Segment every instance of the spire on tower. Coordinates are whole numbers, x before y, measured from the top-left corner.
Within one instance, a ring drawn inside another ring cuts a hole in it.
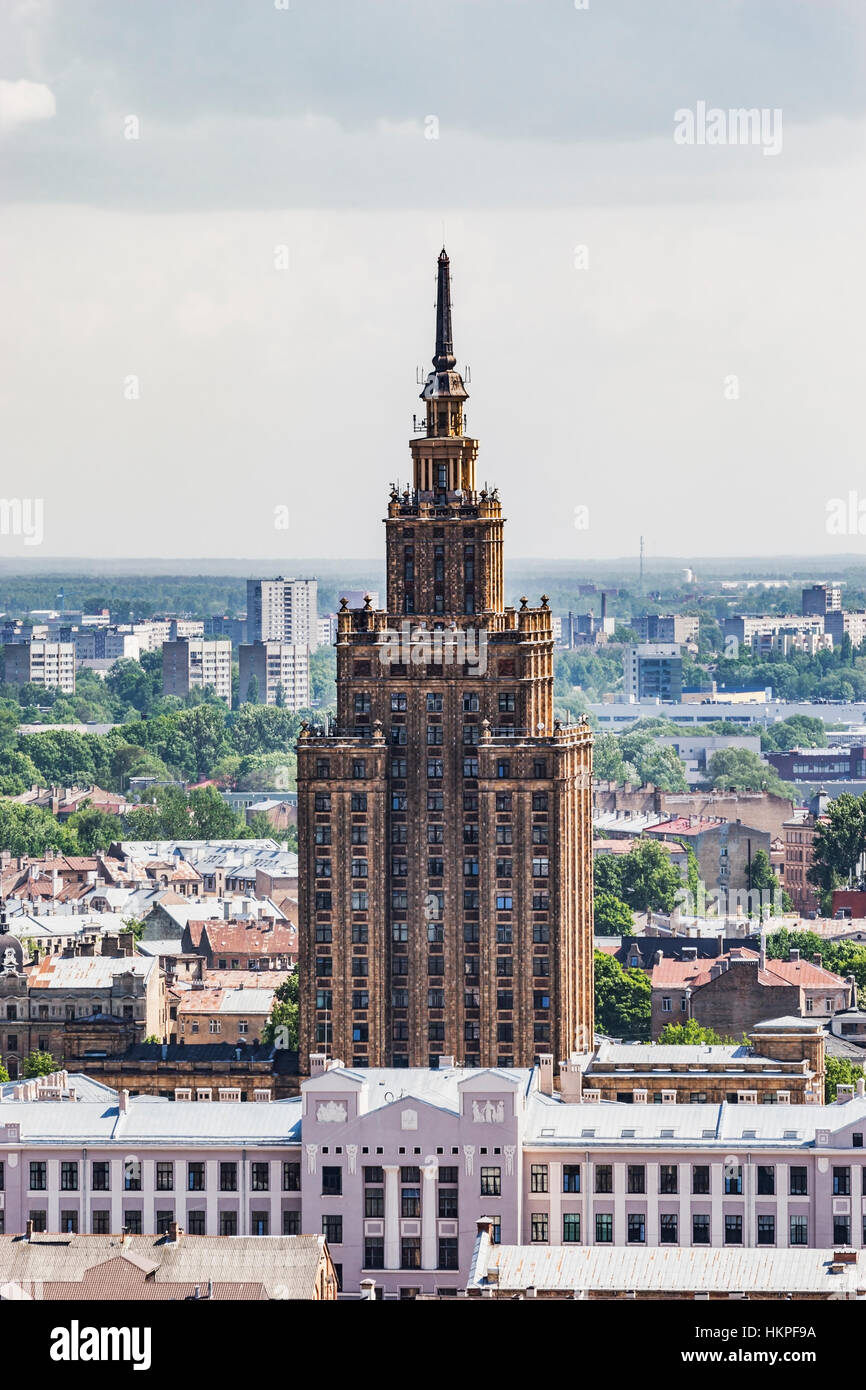
[[[450,276],[450,261],[443,245],[438,260],[437,305],[435,354],[432,360],[434,368],[438,371],[452,371],[456,365],[456,359],[453,353]]]

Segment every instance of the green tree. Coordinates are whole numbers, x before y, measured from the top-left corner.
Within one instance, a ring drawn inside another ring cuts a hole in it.
[[[636,912],[656,911],[670,914],[676,904],[682,888],[682,881],[679,871],[672,863],[668,854],[657,841],[649,839],[638,839],[629,853],[621,858],[621,897]]]
[[[696,1046],[701,1045],[716,1045],[731,1044],[734,1040],[728,1037],[722,1037],[711,1028],[700,1025],[696,1019],[692,1018],[683,1023],[667,1023],[661,1031],[657,1040],[659,1044]]]
[[[299,1041],[299,984],[296,970],[276,990],[271,1014],[265,1024],[262,1033],[263,1043],[290,1050],[297,1050]]]
[[[864,1067],[853,1062],[849,1059],[831,1055],[827,1055],[825,1059],[825,1101],[828,1105],[836,1100],[837,1088],[839,1084],[856,1084],[857,1080],[864,1078]]]
[[[594,892],[594,932],[598,935],[617,935],[630,934],[634,927],[634,917],[629,905],[608,891]]]
[[[82,853],[91,854],[98,850],[107,850],[112,842],[122,839],[122,823],[119,817],[86,804],[83,809],[70,816],[66,823],[68,829],[75,833]]]
[[[192,790],[189,794],[188,804],[191,814],[193,838],[208,839],[229,839],[245,833],[244,823],[238,814],[227,803],[216,788],[210,786]]]
[[[7,1082],[11,1079],[7,1069],[0,1058],[0,1083]]]
[[[649,978],[641,969],[622,969],[616,958],[600,951],[594,951],[595,984],[595,1025],[598,1030],[609,1035],[649,1039],[651,1008],[651,988]]]
[[[846,793],[840,795],[830,803],[827,813],[827,821],[818,824],[813,840],[813,863],[807,874],[809,881],[818,888],[822,896],[822,906],[826,906],[833,889],[843,884],[850,884],[855,877],[866,848],[866,796],[856,797]]]
[[[259,683],[257,675],[253,674],[248,683],[245,696],[245,702],[254,705],[258,704],[259,700]]]
[[[57,1070],[57,1064],[51,1053],[40,1050],[35,1050],[30,1052],[24,1060],[22,1067],[22,1074],[24,1078],[32,1078],[47,1075]]]
[[[717,750],[708,761],[707,770],[708,779],[714,788],[742,791],[764,791],[790,798],[793,790],[780,779],[775,770],[749,749],[730,747]]]

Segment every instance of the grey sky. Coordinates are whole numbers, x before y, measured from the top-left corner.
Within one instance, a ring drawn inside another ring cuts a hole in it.
[[[863,265],[866,8],[857,0],[591,0],[588,11],[563,0],[289,0],[178,0],[119,5],[113,0],[7,0],[0,13],[0,235],[5,311],[0,321],[0,403],[4,444],[4,495],[44,497],[44,555],[255,556],[380,555],[387,482],[406,475],[417,366],[431,357],[435,259],[444,232],[453,263],[456,350],[473,368],[468,426],[481,439],[480,473],[501,486],[512,555],[606,556],[635,552],[642,531],[650,554],[858,551],[861,536],[827,536],[827,502],[862,486]],[[781,109],[783,149],[674,144],[674,111],[697,106]],[[19,537],[0,535],[0,555],[34,555]],[[575,529],[575,507],[589,508],[588,529]],[[289,508],[289,530],[273,526],[279,506]],[[129,377],[137,378],[138,399],[124,398]]]

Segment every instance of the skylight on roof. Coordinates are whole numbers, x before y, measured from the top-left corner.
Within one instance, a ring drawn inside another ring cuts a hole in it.
[[[595,1128],[586,1128],[581,1131],[581,1137],[586,1138],[594,1138],[596,1133]]]
[[[660,1132],[660,1138],[673,1138],[675,1131],[672,1129],[662,1129]]]
[[[621,1138],[635,1138],[635,1129],[623,1129],[621,1132]]]
[[[549,1128],[542,1128],[540,1131],[540,1135],[543,1137],[550,1137],[555,1136],[556,1129],[547,1127]]]
[[[783,1133],[783,1138],[788,1139],[795,1139],[800,1138],[799,1131],[795,1130],[784,1130]]]
[[[715,1129],[704,1129],[702,1132],[702,1138],[715,1138]]]
[[[741,1137],[744,1139],[756,1139],[756,1130],[752,1129],[742,1131]]]

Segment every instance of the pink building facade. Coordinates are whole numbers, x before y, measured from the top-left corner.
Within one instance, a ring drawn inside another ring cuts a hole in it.
[[[737,1104],[703,1105],[601,1103],[589,1093],[574,1101],[573,1073],[563,1072],[564,1092],[553,1093],[552,1058],[532,1071],[451,1068],[351,1071],[319,1060],[295,1101],[179,1100],[118,1095],[84,1078],[67,1078],[47,1100],[5,1085],[0,1102],[0,1210],[6,1234],[24,1233],[30,1220],[35,1229],[159,1233],[175,1222],[193,1234],[324,1234],[347,1296],[370,1277],[387,1298],[465,1288],[479,1217],[488,1218],[503,1244],[793,1249],[866,1246],[866,1096],[844,1094],[834,1105]]]

